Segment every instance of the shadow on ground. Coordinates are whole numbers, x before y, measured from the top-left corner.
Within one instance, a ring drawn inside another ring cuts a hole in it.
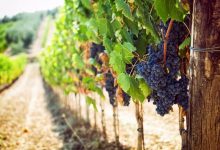
[[[61,138],[63,142],[63,147],[60,149],[67,150],[81,150],[85,149],[90,150],[112,150],[116,149],[115,144],[116,143],[112,142],[111,143],[106,140],[102,138],[101,133],[100,131],[95,130],[86,123],[86,121],[82,119],[76,119],[74,116],[74,112],[66,107],[62,104],[60,96],[56,93],[55,93],[49,85],[44,82],[44,86],[46,94],[45,94],[47,101],[47,107],[51,114],[52,114],[53,122],[55,126],[54,132],[58,132],[59,136],[59,138]],[[120,150],[127,150],[131,149],[131,148],[120,145]]]

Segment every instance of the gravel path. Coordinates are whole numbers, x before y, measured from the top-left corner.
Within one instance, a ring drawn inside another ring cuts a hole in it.
[[[47,103],[46,98],[47,98],[44,87],[41,75],[40,76],[39,65],[38,63],[31,63],[27,65],[27,66],[22,76],[7,90],[0,94],[0,149],[3,150],[53,150],[58,149],[62,147],[62,140],[58,138],[58,133],[54,132],[54,128],[53,121],[51,114],[47,108]],[[33,44],[29,52],[29,57],[36,57],[41,49],[41,40],[46,22],[44,21],[41,25],[36,40]]]

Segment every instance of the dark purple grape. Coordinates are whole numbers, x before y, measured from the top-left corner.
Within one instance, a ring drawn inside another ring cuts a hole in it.
[[[108,93],[110,102],[111,105],[115,106],[116,104],[115,102],[116,88],[114,85],[114,78],[110,71],[109,72],[104,74],[105,76],[105,88]]]
[[[130,102],[130,98],[131,98],[128,94],[123,91],[122,90],[123,102],[124,106],[129,106]]]
[[[157,113],[163,116],[169,112],[174,104],[178,104],[187,110],[189,98],[188,93],[188,78],[184,75],[180,75],[180,58],[178,55],[178,45],[182,43],[184,39],[184,36],[188,33],[183,23],[174,22],[173,29],[171,30],[169,40],[167,46],[166,62],[164,64],[163,60],[164,54],[163,55],[164,49],[164,42],[162,41],[155,47],[151,46],[147,46],[148,58],[145,62],[140,62],[136,67],[137,73],[142,76],[148,85],[152,88],[152,92],[148,98],[149,101],[153,101],[153,104],[156,105],[156,109]],[[169,23],[169,21],[166,26],[161,26],[165,34]]]

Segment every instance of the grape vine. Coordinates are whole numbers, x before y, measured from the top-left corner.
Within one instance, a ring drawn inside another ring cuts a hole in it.
[[[188,79],[186,73],[186,63],[183,68],[182,59],[187,60],[187,50],[189,43],[185,42],[190,35],[186,26],[189,22],[183,23],[188,11],[183,8],[181,2],[177,1],[171,1],[151,0],[143,1],[137,0],[133,1],[117,0],[104,0],[90,1],[66,0],[57,22],[53,41],[42,54],[41,63],[42,73],[47,82],[53,85],[59,86],[67,92],[79,93],[87,95],[87,101],[95,107],[96,100],[91,97],[92,93],[97,93],[100,97],[104,98],[103,89],[104,87],[108,93],[109,99],[112,106],[116,107],[118,97],[122,99],[124,106],[128,106],[132,101],[142,103],[147,99],[157,106],[156,111],[163,116],[169,112],[174,104],[178,104],[186,110],[188,106]],[[117,89],[121,90],[120,95],[117,95]],[[143,133],[139,135],[143,141]],[[140,127],[143,120],[138,122]],[[139,115],[143,114],[138,111]],[[140,149],[140,144],[137,149]],[[172,22],[172,26],[169,26]],[[169,5],[164,4],[169,3]]]

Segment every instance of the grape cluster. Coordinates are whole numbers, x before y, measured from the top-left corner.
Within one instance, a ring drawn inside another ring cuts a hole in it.
[[[130,102],[130,96],[126,93],[123,91],[122,90],[123,102],[124,106],[129,106]]]
[[[102,64],[101,60],[99,58],[99,54],[104,51],[105,47],[100,44],[97,44],[93,43],[92,44],[90,48],[90,58],[94,58],[100,65]],[[92,71],[96,74],[95,75],[97,74],[97,68],[93,66],[91,66]]]
[[[111,72],[110,71],[104,74],[105,76],[105,88],[108,93],[110,102],[111,105],[115,106],[116,104],[115,102],[116,88],[114,85],[114,78]]]
[[[102,51],[103,53],[105,49],[105,47],[100,44],[98,44],[92,43],[92,44],[90,48],[90,58],[92,58],[96,59],[97,62],[101,64],[101,61],[99,59],[99,55]]]
[[[181,23],[183,22],[178,22],[174,21],[173,24],[173,26],[171,32],[169,33],[169,37],[168,42],[174,42],[176,46],[177,45],[180,45],[186,37],[187,36],[187,32],[188,32],[186,27],[185,24]],[[166,32],[168,28],[168,26],[170,22],[170,20],[168,20],[165,25],[161,22],[159,26],[160,30],[162,30],[162,34],[165,35],[166,35]],[[188,24],[187,22],[189,21],[187,17],[185,20],[186,24]]]
[[[177,104],[181,105],[186,110],[188,106],[188,79],[185,75],[181,74],[179,69],[180,67],[180,58],[178,55],[178,44],[180,43],[180,39],[183,38],[183,33],[175,33],[177,32],[181,32],[182,29],[177,27],[180,24],[174,23],[173,28],[176,29],[181,29],[180,31],[176,30],[171,30],[171,37],[170,37],[167,45],[167,49],[166,62],[163,62],[164,41],[161,41],[156,47],[148,46],[147,49],[149,55],[148,60],[144,62],[140,62],[136,67],[137,73],[143,77],[144,79],[153,90],[151,94],[148,98],[149,102],[151,99],[157,107],[156,109],[157,113],[163,116],[168,113],[172,108],[172,104]]]

